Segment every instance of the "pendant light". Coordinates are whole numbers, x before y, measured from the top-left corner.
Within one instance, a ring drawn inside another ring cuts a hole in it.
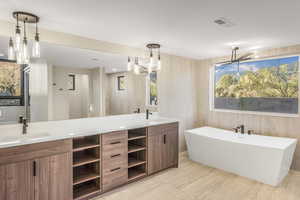
[[[8,59],[11,60],[15,60],[15,53],[14,50],[15,52],[14,47],[12,37],[10,37],[8,51]]]
[[[33,42],[32,55],[33,57],[38,58],[40,57],[40,46],[39,39],[38,26],[36,22],[36,31],[34,43]]]
[[[30,23],[34,23],[36,27],[35,35],[33,45],[32,52],[32,56],[37,58],[40,57],[40,48],[38,27],[39,17],[33,14],[25,12],[20,11],[14,12],[13,11],[13,16],[16,20],[15,42],[13,45],[13,41],[11,37],[9,41],[8,58],[10,60],[14,60],[16,59],[18,64],[29,64],[30,60],[30,56],[28,44],[27,31],[26,33],[27,28],[26,25]],[[21,21],[24,24],[23,29],[24,33],[23,34],[23,39],[22,41],[21,32],[21,28],[19,24]],[[14,52],[12,51],[12,47],[14,47]]]
[[[132,65],[130,57],[128,57],[128,61],[127,68],[128,71],[132,71],[136,74],[150,74],[154,71],[158,71],[161,70],[161,59],[160,50],[161,44],[151,43],[146,45],[150,53],[150,57],[146,59],[150,62],[144,66],[138,62],[138,57],[135,58],[135,60],[133,68],[132,69]],[[154,55],[154,50],[156,50],[156,52]],[[155,55],[157,55],[157,58],[155,58]]]
[[[130,57],[128,57],[127,71],[131,71],[132,69],[132,65]]]
[[[16,51],[20,51],[21,43],[21,32],[19,24],[19,15],[17,12],[16,17],[17,23],[16,27],[15,40],[15,49]]]
[[[140,74],[140,68],[138,63],[138,59],[136,56],[135,60],[134,69],[134,73],[138,75]]]
[[[157,70],[160,71],[161,69],[161,62],[160,49],[158,49],[159,53],[158,54],[158,61]]]
[[[29,59],[28,48],[28,44],[26,32],[26,23],[24,20],[24,31],[23,44],[22,49],[23,59],[23,63],[25,64],[29,64]]]

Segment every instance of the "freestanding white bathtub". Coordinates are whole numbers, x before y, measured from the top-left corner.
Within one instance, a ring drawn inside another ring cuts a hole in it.
[[[244,135],[235,133],[231,131],[209,127],[204,127],[185,131],[185,136],[187,144],[189,156],[191,160],[213,167],[220,169],[264,183],[274,186],[278,186],[288,173],[291,165],[297,141],[296,139],[266,136],[256,135]]]

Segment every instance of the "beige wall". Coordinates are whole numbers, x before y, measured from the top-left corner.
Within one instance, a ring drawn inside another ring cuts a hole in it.
[[[277,117],[260,115],[242,114],[216,112],[210,111],[209,106],[209,68],[213,66],[217,62],[222,61],[229,58],[224,58],[219,58],[203,60],[198,62],[197,75],[197,93],[198,111],[198,115],[199,121],[201,125],[206,125],[228,129],[231,129],[241,124],[245,125],[247,129],[253,129],[258,134],[278,136],[297,138],[299,140],[295,155],[294,157],[293,168],[300,170],[300,124],[300,118]],[[291,55],[300,54],[300,45],[282,48],[277,48],[263,51],[257,54],[260,57],[267,57],[287,55]]]
[[[53,71],[52,82],[56,84],[52,86],[53,110],[53,120],[63,120],[72,118],[87,117],[89,113],[88,110],[88,106],[92,101],[92,95],[93,87],[92,82],[90,79],[92,72],[91,70],[87,69],[72,68],[68,67],[54,66]],[[67,89],[68,75],[73,74],[77,75],[76,78],[76,91],[71,91]],[[84,78],[83,75],[89,76]],[[82,105],[83,101],[86,105]],[[83,80],[87,78],[89,80]]]
[[[145,112],[146,85],[146,77],[142,75],[138,76],[131,73],[123,72],[121,73],[117,73],[107,74],[108,79],[107,80],[107,100],[106,107],[107,115],[128,114],[132,113],[139,108],[141,109],[141,112]],[[118,90],[118,76],[124,76],[125,80],[126,90]]]

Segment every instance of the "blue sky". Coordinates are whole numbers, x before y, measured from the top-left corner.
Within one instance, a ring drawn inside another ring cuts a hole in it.
[[[295,56],[291,57],[281,58],[265,60],[257,61],[252,61],[240,63],[239,68],[240,73],[251,70],[252,71],[256,71],[260,69],[265,68],[277,66],[284,64],[291,64],[299,61],[299,57],[298,56]],[[220,66],[216,66],[215,69],[215,81],[218,81],[220,77],[221,77],[225,74],[232,74],[237,73],[238,69],[238,64],[236,63],[232,63],[234,64],[225,64]]]

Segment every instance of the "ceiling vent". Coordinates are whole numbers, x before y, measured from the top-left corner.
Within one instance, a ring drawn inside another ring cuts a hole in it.
[[[222,17],[215,19],[214,22],[215,23],[218,25],[225,27],[231,27],[235,25],[233,22],[226,18]]]

